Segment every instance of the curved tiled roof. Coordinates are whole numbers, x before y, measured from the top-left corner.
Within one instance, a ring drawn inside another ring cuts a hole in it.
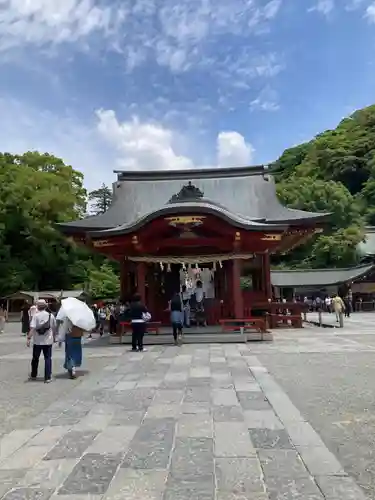
[[[188,211],[190,213],[204,213],[216,215],[223,219],[228,221],[232,224],[242,227],[250,227],[255,230],[272,230],[272,228],[283,230],[287,229],[288,225],[276,224],[268,224],[263,220],[250,220],[239,215],[231,213],[223,207],[207,202],[186,202],[182,203],[177,203],[169,204],[156,212],[151,212],[141,217],[137,221],[123,224],[114,228],[96,231],[90,231],[91,236],[113,236],[135,230],[148,222],[161,215],[175,214]]]
[[[80,230],[95,231],[122,227],[125,229],[138,224],[152,215],[164,210],[166,206],[180,210],[197,207],[218,213],[236,223],[253,226],[256,221],[265,224],[291,225],[306,221],[321,220],[329,215],[290,209],[283,206],[277,198],[274,181],[265,167],[245,167],[229,169],[208,169],[176,171],[118,172],[118,179],[113,186],[113,201],[108,211],[104,214],[60,225],[67,230]],[[198,191],[202,193],[202,197],[182,203],[175,204],[167,203],[186,187],[189,182]]]

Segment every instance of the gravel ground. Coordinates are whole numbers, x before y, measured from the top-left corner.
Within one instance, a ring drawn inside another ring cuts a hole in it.
[[[363,352],[336,353],[270,354],[257,354],[259,358],[272,374],[304,416],[322,437],[326,445],[337,457],[345,469],[363,487],[370,499],[375,499],[375,353]],[[363,339],[369,345],[368,337]],[[373,338],[371,344],[375,344]]]

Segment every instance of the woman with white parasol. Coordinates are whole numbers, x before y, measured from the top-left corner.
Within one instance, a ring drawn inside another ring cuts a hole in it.
[[[82,362],[82,337],[85,331],[90,331],[95,328],[96,324],[95,318],[91,309],[83,302],[75,298],[69,297],[61,301],[61,307],[56,318],[59,323],[58,334],[58,339],[59,343],[65,342],[65,358],[64,367],[68,372],[72,379],[76,379],[76,368],[81,366]]]

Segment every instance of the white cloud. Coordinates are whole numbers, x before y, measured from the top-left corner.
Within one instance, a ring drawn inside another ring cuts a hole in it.
[[[164,169],[162,170],[188,169],[200,166],[190,158],[180,154],[176,151],[177,135],[174,131],[165,127],[158,123],[142,123],[135,117],[128,121],[119,122],[113,110],[99,110],[97,114],[98,120],[98,130],[102,135],[116,150],[118,154],[118,165],[122,168],[132,170]],[[252,160],[254,149],[251,144],[247,143],[242,135],[234,131],[227,131],[218,133],[217,142],[217,166],[239,166],[248,165]]]
[[[375,2],[372,3],[372,4],[367,7],[366,11],[365,16],[368,20],[370,23],[374,23],[375,25]]]
[[[264,15],[266,19],[273,19],[278,13],[280,9],[282,4],[282,0],[272,0],[264,6]]]
[[[368,3],[368,0],[347,0],[347,2],[345,6],[345,9],[348,11],[353,11],[358,9],[366,3]]]
[[[88,189],[93,189],[103,182],[110,183],[113,177],[112,173],[114,160],[114,156],[96,131],[93,123],[84,123],[69,115],[58,116],[47,111],[40,111],[33,107],[9,98],[0,99],[1,132],[0,137],[0,151],[18,154],[28,151],[46,152],[62,158],[66,163],[70,164],[85,175],[85,184]]]
[[[119,154],[119,162],[123,168],[131,170],[144,169],[186,169],[194,167],[193,163],[190,159],[175,153],[173,145],[174,137],[172,131],[157,124],[146,123],[142,123],[135,117],[129,121],[121,123],[117,120],[116,113],[112,110],[98,110],[97,115],[99,120],[98,125],[98,130],[109,143],[113,145]]]
[[[193,63],[200,66],[212,64],[216,56],[210,53],[210,42],[223,35],[247,36],[252,33],[262,32],[276,16],[282,6],[282,0],[272,0],[266,3],[259,0],[233,0],[229,2],[225,0],[198,0],[193,3],[189,0],[164,0],[163,5],[159,12],[161,30],[157,37],[158,41],[154,46],[156,50],[156,58],[160,65],[167,66],[176,72],[188,69]]]
[[[91,121],[85,122],[66,114],[60,116],[46,111],[42,111],[15,100],[0,98],[0,111],[2,130],[0,137],[0,151],[18,154],[28,151],[47,152],[61,158],[67,163],[83,173],[85,177],[85,185],[89,190],[94,189],[103,182],[109,184],[114,181],[113,169],[120,168],[134,170],[161,169],[165,170],[184,169],[207,166],[206,162],[178,153],[180,138],[178,132],[159,123],[142,123],[137,117],[120,123],[113,110],[99,110]],[[241,166],[251,164],[255,149],[236,131],[226,131],[218,134],[216,145],[216,159],[210,166]],[[190,150],[195,151],[201,146],[190,142]],[[189,142],[189,138],[184,136],[185,142]],[[202,150],[202,156],[209,152]]]
[[[250,102],[250,110],[260,110],[270,112],[279,111],[280,107],[278,100],[278,95],[276,91],[270,87],[265,87],[259,94],[255,99]]]
[[[39,48],[55,48],[62,44],[69,45],[73,50],[82,49],[96,53],[98,48],[95,44],[99,38],[104,43],[100,48],[122,54],[129,70],[146,63],[149,59],[156,60],[160,66],[167,67],[174,73],[186,71],[193,66],[208,66],[218,59],[218,54],[211,48],[222,35],[232,35],[246,38],[251,34],[264,31],[277,15],[282,5],[282,0],[230,0],[197,0],[193,2],[189,0],[162,0],[87,0],[0,0],[0,50]]]
[[[227,132],[220,132],[217,139],[217,155],[218,165],[223,166],[244,166],[248,165],[252,162],[254,150],[253,146],[245,141],[245,138],[237,132],[233,131],[229,131]]]
[[[228,56],[224,58],[215,66],[214,71],[217,76],[219,81],[226,82],[231,86],[238,89],[245,89],[249,90],[254,80],[258,79],[267,80],[275,77],[284,70],[285,66],[281,57],[275,53],[271,53],[263,55],[254,56],[246,45],[239,51],[235,58]],[[226,90],[223,94],[227,95]]]
[[[316,0],[316,2],[314,6],[309,9],[309,13],[315,11],[327,16],[334,10],[335,6],[335,0]]]
[[[57,45],[63,43],[73,43],[85,39],[95,32],[108,36],[114,33],[125,18],[125,10],[116,6],[111,7],[102,5],[94,0],[0,0],[0,49],[4,50],[14,47]]]

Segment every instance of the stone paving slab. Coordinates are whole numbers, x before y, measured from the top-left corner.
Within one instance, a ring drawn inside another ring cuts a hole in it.
[[[33,420],[31,428],[16,430],[3,436],[0,442],[0,494],[7,500],[153,500],[354,500],[361,500],[361,490],[346,474],[336,457],[329,452],[320,437],[257,358],[246,345],[185,345],[180,348],[156,346],[144,353],[128,353],[120,346],[121,356],[98,373],[88,376],[78,385],[68,383],[66,394]]]

